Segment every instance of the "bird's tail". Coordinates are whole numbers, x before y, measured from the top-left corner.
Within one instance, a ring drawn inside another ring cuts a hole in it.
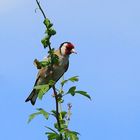
[[[28,97],[25,101],[26,102],[30,101],[32,105],[34,105],[38,96],[38,93],[36,89],[33,89],[29,96]]]

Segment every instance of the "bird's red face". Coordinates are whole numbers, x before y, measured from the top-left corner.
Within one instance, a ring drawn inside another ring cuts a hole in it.
[[[77,53],[76,52],[74,49],[74,45],[73,44],[69,42],[66,42],[62,44],[61,47],[61,53],[64,55],[69,55],[73,53]]]
[[[74,49],[74,45],[70,43],[67,43],[65,53],[68,55],[72,53],[76,53]]]

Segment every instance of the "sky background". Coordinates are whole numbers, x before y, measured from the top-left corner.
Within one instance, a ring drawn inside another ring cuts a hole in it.
[[[65,76],[67,78],[78,74],[81,80],[75,84],[69,84],[65,87],[68,89],[68,86],[77,85],[78,89],[87,91],[92,96],[92,101],[80,96],[76,96],[75,98],[67,97],[65,100],[65,105],[70,102],[72,103],[72,116],[70,124],[70,128],[81,133],[80,140],[140,140],[140,7],[139,9],[140,1],[138,0],[72,0],[68,1],[62,0],[56,1],[54,0],[42,1],[41,2],[46,10],[46,13],[51,19],[58,34],[52,39],[52,46],[58,48],[61,43],[65,41],[70,41],[74,44],[78,54],[71,56],[69,69]],[[0,85],[1,89],[0,114],[0,122],[1,126],[0,135],[0,140],[46,140],[47,138],[44,134],[46,130],[43,126],[52,126],[53,120],[47,121],[46,122],[42,116],[37,117],[29,124],[27,125],[28,115],[34,112],[36,108],[41,107],[51,110],[54,105],[54,101],[51,97],[51,92],[46,95],[42,101],[38,100],[35,106],[33,106],[29,103],[25,103],[24,101],[32,89],[37,72],[36,68],[32,65],[35,58],[40,59],[47,55],[47,50],[44,50],[40,42],[40,41],[44,36],[44,25],[42,24],[43,18],[38,9],[36,14],[35,11],[37,7],[35,0],[0,0],[0,61]]]

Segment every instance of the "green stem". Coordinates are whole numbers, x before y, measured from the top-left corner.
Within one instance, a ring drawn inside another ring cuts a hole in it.
[[[60,102],[59,104],[60,116],[60,120],[64,119],[62,117],[61,111],[62,113],[62,106]]]

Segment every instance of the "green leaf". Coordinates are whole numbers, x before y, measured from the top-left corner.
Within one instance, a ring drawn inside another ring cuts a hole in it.
[[[40,115],[40,112],[35,112],[37,113],[34,113],[29,116],[28,123],[29,123],[38,115]]]
[[[49,127],[45,126],[46,128],[57,134],[58,134],[55,130]]]
[[[46,39],[44,37],[41,41],[41,43],[42,43],[44,47],[48,44],[46,44]]]
[[[71,87],[65,95],[67,94],[71,94],[73,97],[75,94],[79,94],[84,96],[90,99],[91,101],[91,97],[90,96],[87,92],[83,91],[78,90],[80,91],[76,91],[76,86],[72,86],[74,87]]]
[[[50,21],[47,17],[44,21],[44,23],[47,28],[50,27],[51,22]]]
[[[48,91],[45,89],[41,89],[38,94],[38,97],[41,101],[43,97],[43,95]]]
[[[54,54],[55,49],[53,48],[47,52],[50,54]]]
[[[66,80],[64,80],[61,82],[62,88],[64,85],[65,84],[69,81],[73,82],[77,82],[79,80],[78,77],[79,76],[75,76],[73,77],[72,77]]]
[[[68,80],[64,80],[61,82],[62,88],[64,85],[64,84],[68,82]]]
[[[65,129],[69,127],[68,126],[67,124],[61,124],[61,129]]]
[[[50,85],[46,84],[44,85],[40,85],[34,86],[34,90],[35,89],[39,90],[43,88],[43,89],[48,87]]]
[[[66,111],[63,111],[59,113],[61,114],[63,119],[64,119],[67,113]]]
[[[45,111],[45,110],[41,108],[37,108],[37,109],[40,113],[41,114],[43,115],[45,119],[48,119],[49,117],[49,113]]]
[[[53,29],[51,27],[48,31],[48,35],[51,36],[56,34],[56,31]]]
[[[55,83],[55,81],[51,80],[50,80],[48,85],[51,86],[53,86]]]
[[[67,130],[69,129],[65,129],[61,130],[62,134],[63,132],[65,136],[67,138],[69,138],[69,140],[79,140],[78,135],[80,134],[78,132]]]
[[[75,131],[72,131],[70,132],[76,135],[80,135],[81,134]]]
[[[48,57],[47,61],[43,60],[45,61],[38,61],[36,58],[34,61],[34,65],[38,68],[36,69],[41,69],[43,67],[49,66],[51,63],[50,59]]]
[[[54,127],[58,130],[59,129],[58,124],[59,123],[54,123]]]
[[[82,91],[76,91],[74,92],[82,95],[90,99],[91,101],[91,98],[89,94],[86,93],[88,92]]]
[[[39,108],[35,109],[39,112],[34,113],[29,116],[28,123],[32,121],[37,115],[43,115],[45,119],[48,119],[49,117],[49,113],[45,111],[45,110],[41,108]]]
[[[60,120],[60,123],[61,129],[66,129],[68,127],[65,120]],[[57,130],[59,130],[58,123],[55,123],[54,126]]]
[[[48,140],[60,140],[60,136],[58,134],[50,132],[48,132],[44,133],[48,135]]]
[[[54,110],[50,111],[53,113],[51,115],[55,117],[56,117],[56,111]]]
[[[65,120],[60,120],[60,125],[62,130],[63,129],[65,128],[66,129],[68,127]]]
[[[59,103],[62,103],[63,101],[62,96],[63,95],[59,93],[58,95],[57,93],[57,99]]]
[[[73,97],[75,94],[76,86],[71,87],[68,91],[67,94],[70,93]]]
[[[68,80],[72,82],[76,82],[80,80],[79,79],[78,76],[75,76],[68,79]]]
[[[48,36],[44,37],[41,41],[42,45],[43,43],[44,48],[48,47],[50,44],[50,36]]]
[[[70,140],[79,140],[78,136],[72,133],[70,133],[69,136],[70,136]]]
[[[38,85],[34,87],[34,89],[39,90],[38,97],[40,100],[44,97],[43,96],[50,88],[49,84],[44,84],[46,85]]]
[[[51,64],[50,60],[48,58],[48,61],[40,61],[40,63],[41,67],[45,67]]]
[[[59,64],[59,57],[55,54],[53,54],[52,59],[52,64]]]

